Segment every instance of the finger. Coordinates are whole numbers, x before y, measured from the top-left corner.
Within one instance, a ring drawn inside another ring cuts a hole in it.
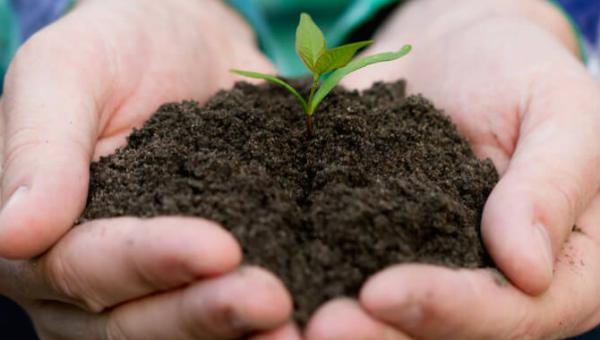
[[[274,330],[265,332],[261,332],[260,334],[250,337],[250,340],[301,340],[302,337],[298,329],[294,323],[288,321],[288,323]]]
[[[223,339],[236,338],[249,333],[277,328],[288,321],[291,313],[291,299],[280,281],[270,274],[258,268],[246,267],[225,276],[194,284],[182,290],[152,297],[128,304],[118,308],[109,314],[106,329],[111,339]]]
[[[519,293],[509,289],[496,288],[493,280],[489,274],[484,271],[457,271],[429,266],[408,266],[394,267],[378,274],[369,281],[362,291],[360,299],[363,307],[373,316],[415,337],[426,339],[462,337],[475,339],[488,337],[502,339],[508,338],[508,331],[518,326],[520,320],[525,320],[528,314],[527,308],[510,309]],[[497,294],[490,298],[485,296],[485,292]],[[490,308],[498,309],[498,314],[492,314]],[[491,298],[499,301],[490,305]]]
[[[12,282],[26,282],[37,287],[28,290],[28,298],[60,301],[75,304],[88,311],[99,312],[109,307],[150,294],[188,284],[202,278],[215,276],[233,270],[241,261],[241,251],[233,237],[223,229],[205,220],[176,217],[165,217],[150,219],[120,218],[94,221],[76,227],[47,254],[28,270],[13,270]]]
[[[220,277],[198,282],[181,289],[147,297],[127,303],[103,314],[94,314],[83,311],[70,305],[59,303],[42,303],[30,309],[36,328],[42,337],[65,339],[96,339],[127,340],[143,339],[147,340],[178,339],[229,339],[260,331],[266,331],[283,326],[288,321],[291,311],[291,301],[284,287],[274,276],[258,268],[246,267]]]
[[[483,239],[495,262],[518,287],[531,294],[539,294],[549,287],[552,277],[554,261],[577,218],[598,190],[600,183],[600,133],[600,88],[587,76],[572,76],[547,80],[532,87],[531,99],[524,109],[523,121],[517,146],[506,172],[490,196],[484,210],[482,225]],[[573,84],[573,86],[555,86],[559,84]]]
[[[87,189],[89,164],[99,127],[99,95],[96,90],[104,82],[103,75],[96,75],[92,68],[102,59],[90,55],[88,43],[75,46],[67,39],[56,37],[52,30],[46,31],[35,36],[21,48],[7,74],[2,113],[4,122],[2,163],[3,169],[0,220],[0,256],[11,258],[27,258],[41,254],[70,227],[84,207]]]
[[[400,333],[400,332],[368,315],[355,301],[345,298],[341,298],[329,302],[320,308],[311,319],[307,325],[306,334],[306,339],[311,340],[324,340],[351,339],[362,340],[373,339],[392,340],[409,339],[409,337]]]
[[[596,288],[600,278],[600,264],[589,259],[599,258],[600,254],[594,241],[578,233],[569,242],[567,251],[561,255],[557,264],[555,280],[549,290],[539,297],[531,297],[512,286],[499,275],[488,270],[459,270],[421,265],[395,266],[373,277],[365,286],[360,297],[361,305],[373,316],[418,339],[472,339],[563,338],[578,334],[599,322],[597,309],[600,293]]]

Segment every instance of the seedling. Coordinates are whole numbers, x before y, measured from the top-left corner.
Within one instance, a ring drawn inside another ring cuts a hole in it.
[[[396,52],[387,52],[359,58],[352,60],[358,50],[373,43],[373,40],[352,43],[329,49],[326,44],[323,33],[308,14],[302,13],[300,17],[300,21],[296,31],[296,50],[303,63],[312,74],[312,85],[307,99],[303,98],[298,91],[282,79],[268,74],[232,69],[231,72],[247,77],[266,80],[274,83],[283,87],[297,98],[305,111],[307,131],[309,137],[313,136],[313,121],[312,117],[317,107],[322,101],[345,76],[368,65],[399,59],[409,53],[411,49],[411,45],[406,45]],[[323,76],[330,74],[322,81]]]

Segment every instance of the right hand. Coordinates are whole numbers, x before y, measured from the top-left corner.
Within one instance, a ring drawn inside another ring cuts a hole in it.
[[[600,86],[587,72],[576,56],[576,39],[568,22],[554,6],[544,1],[498,0],[481,1],[477,0],[421,0],[401,8],[380,31],[370,54],[398,46],[406,39],[416,44],[410,56],[401,62],[376,64],[369,72],[359,72],[346,79],[347,84],[356,86],[382,79],[395,80],[406,77],[408,93],[420,93],[431,99],[456,125],[459,131],[469,142],[475,154],[482,159],[491,158],[501,178],[489,196],[482,213],[481,228],[482,241],[497,267],[522,291],[532,296],[542,294],[552,284],[555,262],[571,232],[573,225],[600,189]],[[422,17],[429,17],[437,25],[421,26]]]
[[[174,0],[170,1],[120,0],[82,0],[70,14],[35,35],[19,50],[6,77],[4,96],[0,105],[2,185],[0,223],[0,293],[17,301],[29,311],[43,338],[78,338],[117,339],[188,338],[231,337],[257,331],[266,336],[280,336],[293,331],[286,323],[291,309],[289,295],[276,278],[258,269],[238,269],[241,253],[233,238],[223,230],[200,219],[160,218],[147,220],[124,218],[95,221],[81,225],[68,232],[86,204],[90,162],[122,145],[132,128],[141,126],[154,110],[164,102],[192,98],[203,102],[220,88],[231,86],[235,79],[226,71],[230,67],[242,65],[266,73],[273,69],[256,47],[250,30],[239,17],[217,0]],[[38,256],[35,260],[17,261]]]

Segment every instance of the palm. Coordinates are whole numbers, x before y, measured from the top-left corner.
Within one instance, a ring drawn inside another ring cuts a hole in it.
[[[82,210],[86,198],[89,162],[92,158],[109,153],[122,144],[132,128],[140,126],[159,105],[165,102],[186,99],[205,100],[218,89],[229,85],[234,81],[227,69],[237,63],[257,66],[259,70],[269,69],[269,64],[255,46],[250,30],[219,1],[200,2],[185,0],[163,2],[100,0],[88,0],[79,4],[73,12],[30,39],[19,51],[6,77],[6,89],[2,107],[6,136],[4,148],[4,182],[2,186],[2,201],[6,202],[21,187],[36,191],[36,202],[27,202],[40,208],[34,213],[24,205],[14,208],[14,215],[6,212],[0,222],[11,226],[0,238],[0,254],[9,257],[26,257],[38,255],[61,235]],[[53,205],[47,196],[56,192],[69,193],[70,201]],[[31,219],[46,221],[38,226],[46,232],[19,226]],[[39,180],[35,188],[29,188],[37,177],[57,180]],[[218,25],[217,21],[227,19],[228,25]],[[44,170],[38,163],[41,158],[45,161]]]
[[[76,15],[67,17],[29,44],[36,47],[63,46],[52,50],[56,54],[50,55],[44,50],[47,60],[56,68],[68,70],[73,68],[73,61],[84,63],[78,70],[78,76],[83,86],[82,95],[93,95],[97,111],[90,114],[100,114],[98,121],[99,131],[96,154],[109,153],[119,146],[133,127],[140,126],[158,106],[166,102],[192,99],[203,101],[219,89],[230,86],[234,78],[226,71],[236,63],[242,63],[261,70],[270,69],[270,64],[252,47],[252,37],[241,29],[238,22],[231,22],[225,29],[215,25],[214,32],[199,32],[198,20],[208,20],[206,14],[209,9],[188,5],[189,1],[177,1],[156,5],[147,5],[143,17],[136,13],[135,3],[118,1],[90,1],[81,5]],[[235,39],[246,38],[247,42],[231,44],[232,52],[211,42],[212,35],[222,37],[225,41],[235,34]]]
[[[0,280],[0,292],[17,300],[29,310],[42,336],[57,338],[78,338],[84,328],[90,338],[133,338],[158,339],[173,336],[184,339],[203,338],[233,338],[249,332],[268,331],[286,323],[291,306],[285,288],[270,274],[256,268],[238,268],[241,255],[235,239],[221,228],[201,219],[172,218],[140,219],[123,218],[95,221],[81,225],[67,233],[86,203],[90,159],[111,152],[122,143],[131,129],[141,125],[161,103],[185,99],[205,100],[218,89],[233,83],[226,69],[236,63],[249,64],[258,69],[270,67],[254,46],[250,31],[219,1],[88,0],[80,2],[73,12],[29,40],[16,56],[6,80],[6,91],[1,106],[4,144],[2,198],[4,205],[0,219],[0,272],[6,280]],[[241,287],[257,292],[258,300],[235,297],[235,291],[246,293]],[[28,258],[32,261],[14,261],[3,258]],[[226,19],[227,25],[215,22]],[[175,224],[179,233],[171,232]]]
[[[367,283],[361,294],[360,302],[363,311],[356,305],[341,301],[334,301],[319,310],[308,326],[307,339],[368,338],[378,334],[382,337],[385,333],[392,339],[404,339],[410,337],[426,339],[453,338],[470,339],[563,338],[580,333],[600,323],[600,294],[596,284],[600,278],[600,265],[597,260],[600,251],[600,194],[578,220],[577,225],[581,230],[572,234],[557,261],[554,281],[548,291],[537,297],[531,297],[505,281],[499,274],[486,270],[456,270],[424,265],[401,265],[390,268],[378,274]]]
[[[482,222],[483,239],[494,260],[514,285],[498,285],[488,271],[453,271],[441,268],[414,265],[398,266],[378,274],[362,291],[361,304],[371,315],[363,314],[363,324],[356,322],[355,333],[380,320],[397,330],[418,338],[458,337],[463,338],[561,337],[582,331],[599,321],[597,297],[598,265],[596,259],[600,252],[597,229],[600,219],[600,199],[591,200],[597,193],[599,180],[595,170],[599,164],[598,141],[600,94],[597,85],[568,51],[544,30],[520,20],[497,19],[484,21],[434,40],[414,44],[414,53],[400,66],[381,65],[349,79],[345,85],[363,87],[374,80],[408,78],[408,92],[422,93],[447,113],[470,142],[476,154],[493,160],[502,177],[486,205]],[[328,318],[326,309],[312,321],[318,335],[320,321]],[[397,38],[384,34],[392,41],[382,41],[381,46],[392,45]],[[582,233],[570,233],[574,222],[582,229]],[[554,256],[550,259],[541,250],[546,246]],[[538,226],[549,235],[544,238],[537,235]]]

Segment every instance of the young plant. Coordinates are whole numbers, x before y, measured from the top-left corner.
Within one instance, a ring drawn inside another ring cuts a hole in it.
[[[406,45],[396,52],[387,52],[359,58],[352,60],[358,50],[373,43],[373,40],[352,43],[329,49],[326,43],[323,33],[308,14],[302,13],[300,17],[300,21],[296,31],[296,50],[301,60],[312,74],[312,85],[307,99],[303,98],[297,90],[283,80],[271,75],[248,71],[232,69],[231,72],[247,77],[266,80],[274,83],[283,87],[298,99],[305,112],[308,137],[313,136],[313,121],[312,117],[317,107],[322,101],[345,76],[359,69],[372,64],[400,59],[411,51],[411,45]],[[320,79],[329,74],[322,82]]]

